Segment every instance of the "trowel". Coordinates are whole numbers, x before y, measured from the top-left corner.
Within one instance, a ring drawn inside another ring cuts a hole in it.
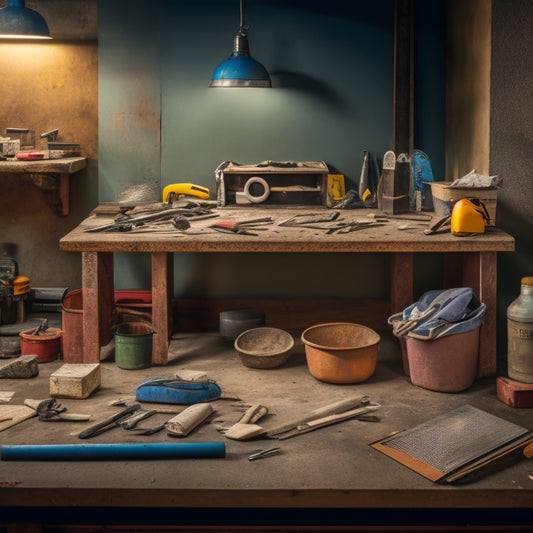
[[[225,437],[235,440],[247,440],[256,437],[265,433],[265,429],[255,423],[261,418],[268,413],[268,409],[266,407],[259,404],[255,404],[248,409],[246,411],[239,421],[228,429],[225,433]]]

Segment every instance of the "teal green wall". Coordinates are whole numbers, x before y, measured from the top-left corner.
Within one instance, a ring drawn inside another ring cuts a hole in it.
[[[293,0],[244,0],[252,56],[262,62],[272,75],[273,89],[213,89],[206,86],[215,67],[230,55],[239,20],[239,0],[153,1],[99,1],[100,201],[114,201],[124,185],[157,178],[163,186],[176,181],[192,181],[208,187],[215,194],[214,169],[225,159],[247,164],[267,160],[323,160],[346,175],[347,188],[357,187],[364,149],[380,156],[392,146],[393,43],[393,0],[332,0],[328,2]],[[176,254],[175,296],[200,297],[383,297],[386,267],[383,258],[375,255],[279,254]],[[434,37],[443,35],[444,20],[420,0],[416,3],[421,36],[416,43],[421,66],[417,134],[417,146],[430,152],[437,175],[442,175],[444,156],[444,42]],[[146,257],[117,257],[117,286],[149,286],[149,263]],[[444,1],[432,3],[441,9]]]
[[[246,20],[250,26],[249,36],[252,55],[263,63],[271,73],[274,89],[215,89],[206,87],[214,68],[231,53],[233,37],[238,29],[238,1],[205,1],[188,4],[188,9],[176,10],[162,21],[161,47],[162,53],[162,181],[192,179],[214,188],[214,169],[224,160],[252,163],[264,160],[325,160],[336,167],[355,183],[360,172],[363,148],[380,154],[391,144],[392,82],[392,19],[391,2],[351,2],[360,8],[337,13],[332,8],[325,13],[303,8],[300,2],[245,1]]]

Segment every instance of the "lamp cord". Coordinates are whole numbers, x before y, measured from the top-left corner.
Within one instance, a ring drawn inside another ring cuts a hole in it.
[[[240,0],[240,20],[239,31],[240,35],[246,36],[246,33],[249,28],[249,26],[244,24],[243,5],[243,0]]]

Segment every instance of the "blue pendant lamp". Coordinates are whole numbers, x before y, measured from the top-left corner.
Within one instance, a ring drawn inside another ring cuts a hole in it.
[[[212,78],[209,83],[209,87],[271,87],[271,82],[269,74],[262,64],[252,58],[249,53],[249,45],[243,18],[243,1],[240,0],[240,23],[239,32],[234,38],[234,48],[233,52],[229,58],[218,65],[213,74]]]
[[[25,0],[8,0],[8,5],[0,10],[0,38],[5,39],[51,39],[49,28],[44,18],[37,12],[31,9],[25,7]]]

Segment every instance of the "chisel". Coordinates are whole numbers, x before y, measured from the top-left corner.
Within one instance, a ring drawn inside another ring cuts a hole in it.
[[[117,421],[134,412],[141,408],[140,404],[134,404],[106,419],[101,422],[94,425],[81,432],[78,436],[81,440],[82,439],[90,438],[99,434],[113,426]]]

